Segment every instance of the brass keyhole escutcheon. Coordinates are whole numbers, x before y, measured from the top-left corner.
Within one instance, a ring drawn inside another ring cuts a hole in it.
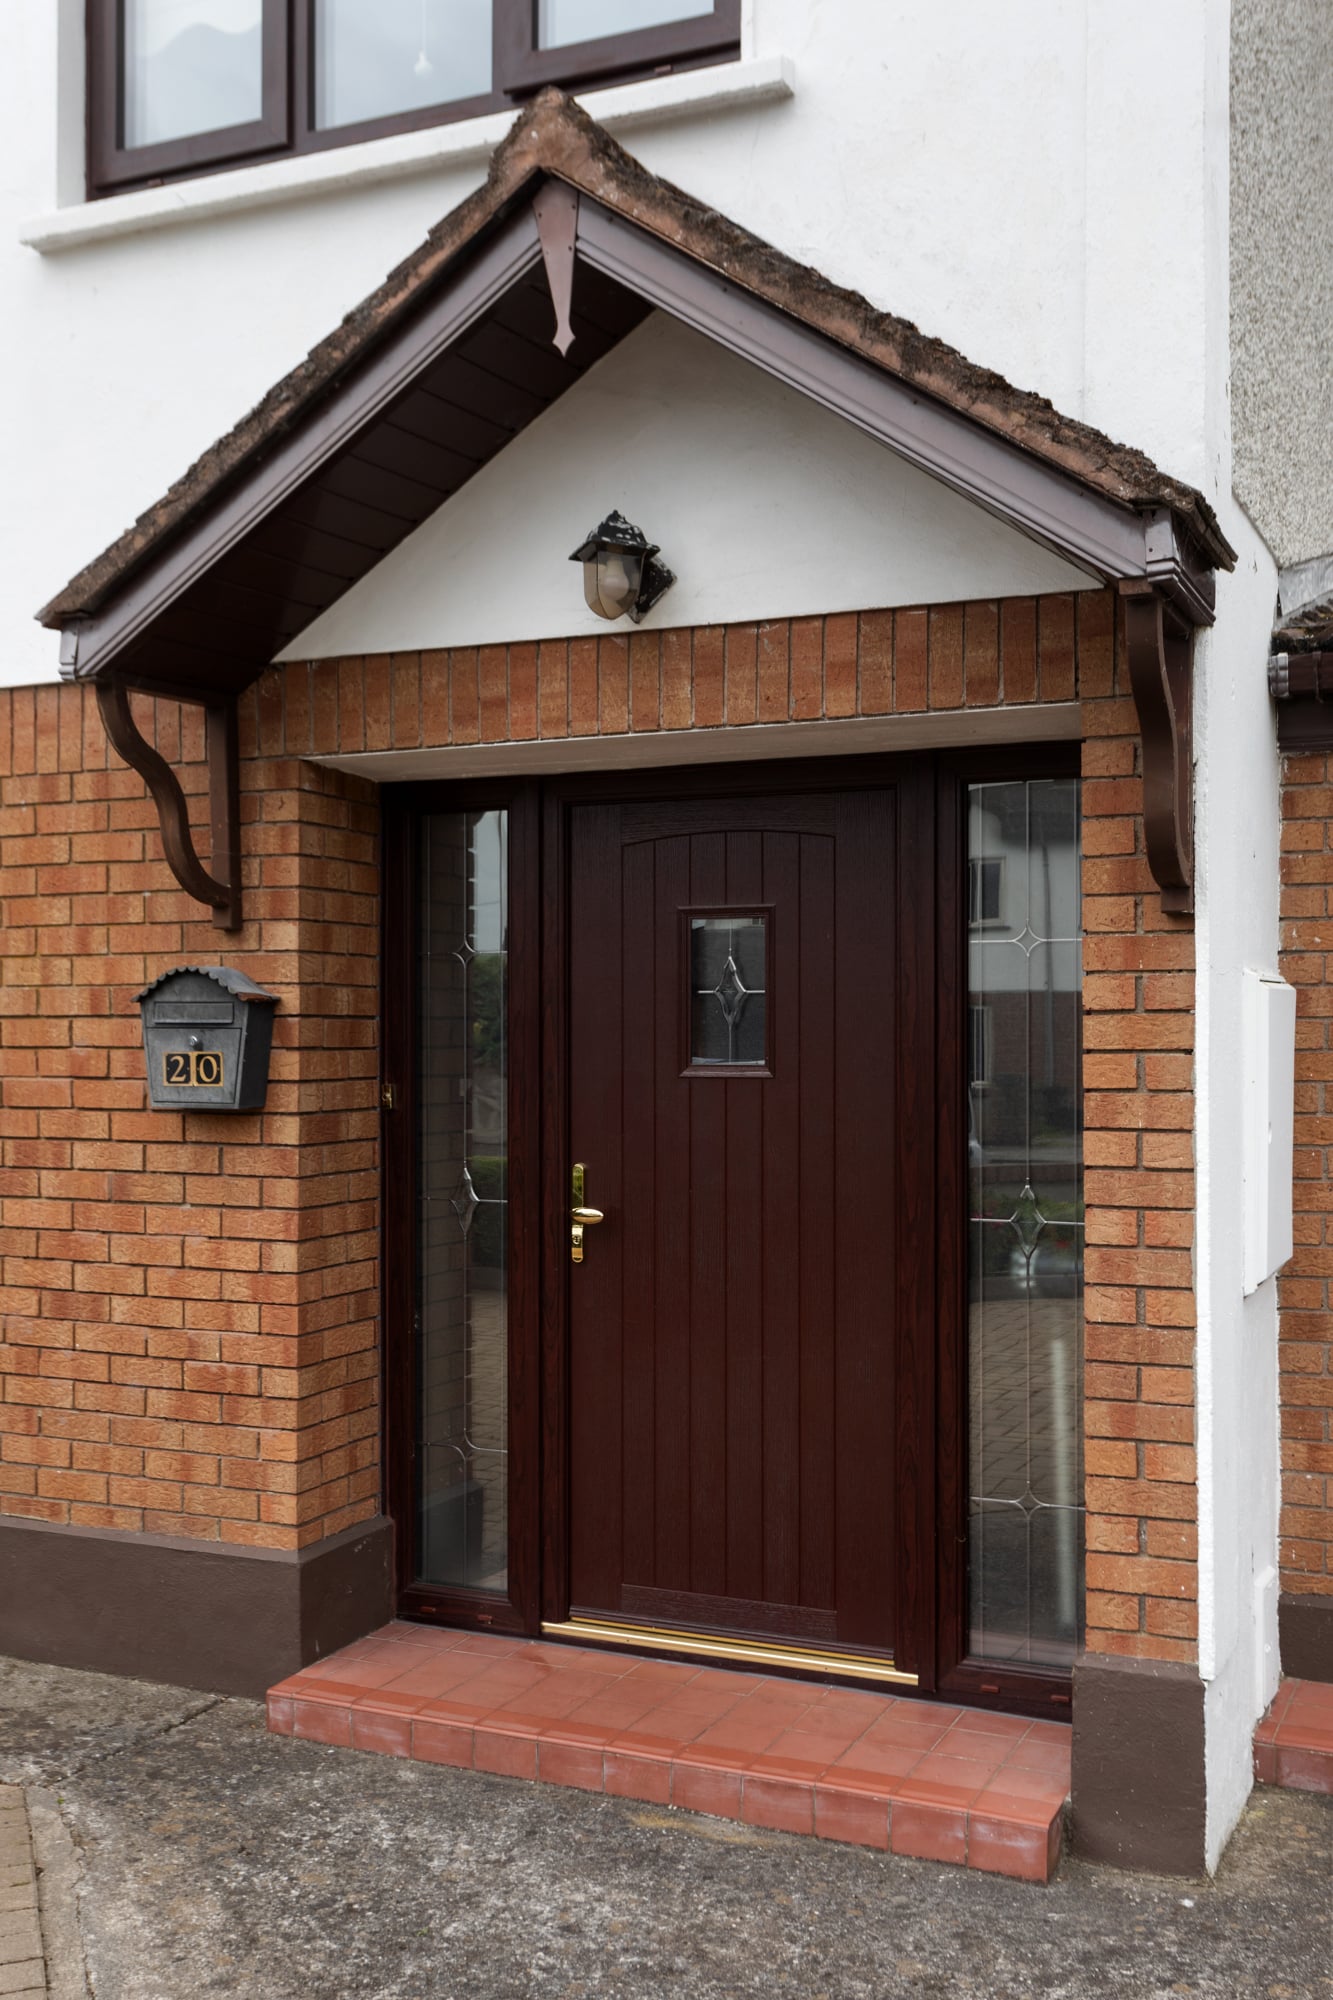
[[[584,1228],[604,1221],[603,1212],[585,1205],[585,1166],[577,1162],[572,1169],[571,1244],[571,1263],[580,1264],[584,1261]]]

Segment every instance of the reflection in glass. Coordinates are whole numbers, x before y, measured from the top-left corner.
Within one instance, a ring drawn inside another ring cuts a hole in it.
[[[262,116],[262,0],[125,0],[123,22],[123,144],[138,147],[255,122]]]
[[[492,0],[316,0],[314,19],[316,125],[322,129],[413,111],[490,93],[492,75]]]
[[[714,1066],[763,1065],[766,1054],[766,919],[761,915],[692,917],[690,927],[691,1064]]]
[[[1080,1052],[1081,931],[1078,781],[1060,778],[969,786],[969,1038],[970,1651],[980,1657],[1068,1667],[1081,1641],[1083,1618],[1082,1310],[1083,1218]]]
[[[709,16],[714,12],[713,0],[608,0],[562,0],[539,0],[539,48],[555,48],[682,20]]]
[[[492,812],[430,815],[423,822],[420,1027],[418,1437],[419,1574],[424,1581],[504,1591],[507,1578],[507,814]]]

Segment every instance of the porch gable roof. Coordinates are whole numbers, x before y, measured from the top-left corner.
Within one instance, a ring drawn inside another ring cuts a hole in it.
[[[960,492],[1096,574],[1156,584],[1193,624],[1211,617],[1212,571],[1236,560],[1205,497],[1121,445],[779,252],[642,167],[566,95],[545,90],[521,115],[493,158],[487,183],[445,217],[405,261],[242,420],[37,615],[61,633],[65,673],[202,698],[231,695],[257,678],[274,656],[656,307],[673,313],[863,429]]]

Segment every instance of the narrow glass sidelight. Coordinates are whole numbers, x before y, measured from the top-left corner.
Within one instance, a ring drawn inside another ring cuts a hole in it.
[[[1081,1110],[1081,945],[1079,784],[1074,778],[974,784],[968,788],[968,967],[970,1494],[970,1651],[976,1657],[1066,1668],[1082,1640],[1084,1524],[1082,1431],[1083,1161]]]
[[[508,1503],[507,1150],[507,813],[498,811],[428,815],[423,824],[421,876],[419,1110],[418,1434],[416,1441],[419,1581],[503,1592],[507,1586]]]

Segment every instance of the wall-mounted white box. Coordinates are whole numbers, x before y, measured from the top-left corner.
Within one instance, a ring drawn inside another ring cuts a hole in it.
[[[1243,1175],[1245,1230],[1244,1253],[1244,1292],[1249,1295],[1292,1255],[1294,1073],[1296,990],[1277,976],[1247,969],[1243,973]]]

